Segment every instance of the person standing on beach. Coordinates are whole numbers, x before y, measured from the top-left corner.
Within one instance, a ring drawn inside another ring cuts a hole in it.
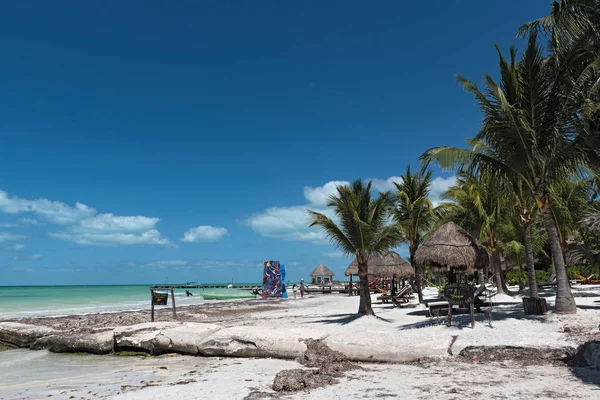
[[[296,285],[297,284],[293,284],[293,285],[292,289],[294,298],[297,298],[297,293],[298,289]]]
[[[300,286],[300,292],[301,298],[303,298],[305,289],[304,281],[305,280],[301,279]]]

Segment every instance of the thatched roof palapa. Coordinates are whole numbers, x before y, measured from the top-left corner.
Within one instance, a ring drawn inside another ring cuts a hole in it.
[[[383,255],[370,257],[367,262],[368,272],[369,276],[380,278],[392,278],[394,275],[399,278],[414,275],[414,270],[410,263],[397,254],[396,252],[391,251]],[[345,276],[358,275],[358,263],[356,257],[346,270]]]
[[[474,272],[476,268],[483,268],[489,261],[487,253],[477,245],[476,241],[463,229],[453,222],[448,222],[427,237],[415,254],[415,260],[419,265],[428,266],[445,271],[449,267],[464,273],[470,273]]]
[[[315,276],[325,277],[327,276],[331,277],[335,274],[327,267],[323,264],[321,264],[316,268],[308,275],[312,277]]]

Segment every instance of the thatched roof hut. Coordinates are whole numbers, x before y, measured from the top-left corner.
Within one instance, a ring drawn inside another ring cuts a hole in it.
[[[410,263],[397,254],[396,252],[391,251],[383,255],[370,257],[367,263],[369,276],[379,278],[392,278],[394,275],[399,278],[406,277],[414,275],[414,270]],[[356,257],[346,270],[345,276],[358,275],[358,263]]]
[[[309,275],[311,276],[313,285],[314,284],[331,283],[332,278],[334,274],[328,267],[323,264],[319,264]]]
[[[432,267],[439,270],[446,271],[449,267],[462,273],[470,273],[474,272],[476,268],[483,268],[489,261],[487,253],[477,245],[476,241],[463,229],[453,222],[448,222],[427,237],[415,254],[415,260],[419,265]]]
[[[309,275],[312,277],[313,276],[327,276],[331,277],[335,275],[334,274],[328,267],[323,264],[321,264],[314,269]]]

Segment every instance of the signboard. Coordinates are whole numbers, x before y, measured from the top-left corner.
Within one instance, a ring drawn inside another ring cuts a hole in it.
[[[474,296],[474,292],[472,287],[467,283],[450,283],[445,286],[443,293],[444,297],[449,304],[454,305],[460,305],[467,304],[472,302]]]
[[[150,288],[151,296],[151,321],[154,322],[155,305],[167,305],[168,302],[169,292],[171,296],[171,300],[173,311],[173,318],[176,319],[176,310],[175,301],[174,286],[156,286]]]
[[[158,293],[153,291],[152,294],[152,305],[167,305],[168,297],[168,293]]]

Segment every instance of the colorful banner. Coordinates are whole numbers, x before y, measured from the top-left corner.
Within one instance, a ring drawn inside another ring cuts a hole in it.
[[[262,298],[286,298],[288,297],[284,282],[285,282],[285,266],[277,261],[264,261],[264,269],[262,287]]]

